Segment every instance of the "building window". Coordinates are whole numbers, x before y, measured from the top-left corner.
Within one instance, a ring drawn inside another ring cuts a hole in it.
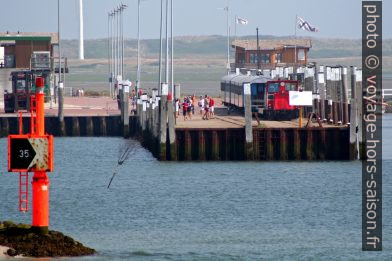
[[[300,61],[304,61],[305,59],[305,53],[304,49],[299,49],[298,52],[298,60]]]
[[[269,64],[270,62],[270,54],[261,54],[261,63],[264,64]]]
[[[281,53],[277,53],[276,56],[276,63],[281,63],[282,58],[282,54]]]
[[[257,58],[257,53],[251,53],[250,56],[250,63],[255,64],[256,64],[258,59]]]

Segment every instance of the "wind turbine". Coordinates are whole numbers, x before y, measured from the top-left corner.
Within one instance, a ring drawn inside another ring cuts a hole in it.
[[[84,31],[83,14],[83,0],[79,0],[79,58],[80,60],[84,60]]]

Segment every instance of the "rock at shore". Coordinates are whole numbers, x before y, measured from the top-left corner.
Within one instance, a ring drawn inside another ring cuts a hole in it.
[[[30,225],[22,224],[15,224],[9,221],[0,222],[0,245],[8,247],[7,255],[12,256],[22,255],[28,257],[54,257],[77,256],[82,256],[96,254],[95,250],[84,246],[80,243],[69,237],[57,231],[51,231],[47,234],[38,234],[33,231]]]

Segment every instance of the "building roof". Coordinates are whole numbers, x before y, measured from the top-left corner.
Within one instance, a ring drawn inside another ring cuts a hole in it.
[[[287,47],[294,47],[294,46],[306,48],[311,48],[311,40],[309,39],[295,39],[291,38],[293,39],[275,39],[263,40],[259,40],[259,44],[260,50],[272,50]],[[232,42],[232,47],[238,47],[243,48],[246,50],[257,50],[257,40],[236,40]]]
[[[45,33],[35,32],[31,33],[25,32],[0,32],[0,41],[9,41],[24,40],[45,41],[49,41],[53,45],[58,44],[58,34],[56,33]]]

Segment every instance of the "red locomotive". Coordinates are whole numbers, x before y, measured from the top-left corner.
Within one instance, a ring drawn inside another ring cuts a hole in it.
[[[221,81],[221,91],[223,92],[224,104],[229,107],[233,107],[240,110],[243,110],[244,99],[243,94],[245,83],[250,83],[251,87],[252,112],[256,112],[263,118],[269,120],[289,120],[298,118],[299,114],[298,107],[289,105],[289,91],[299,91],[299,82],[291,80],[273,80],[267,77],[260,75],[255,76],[251,75],[231,74],[230,75],[224,76]]]

